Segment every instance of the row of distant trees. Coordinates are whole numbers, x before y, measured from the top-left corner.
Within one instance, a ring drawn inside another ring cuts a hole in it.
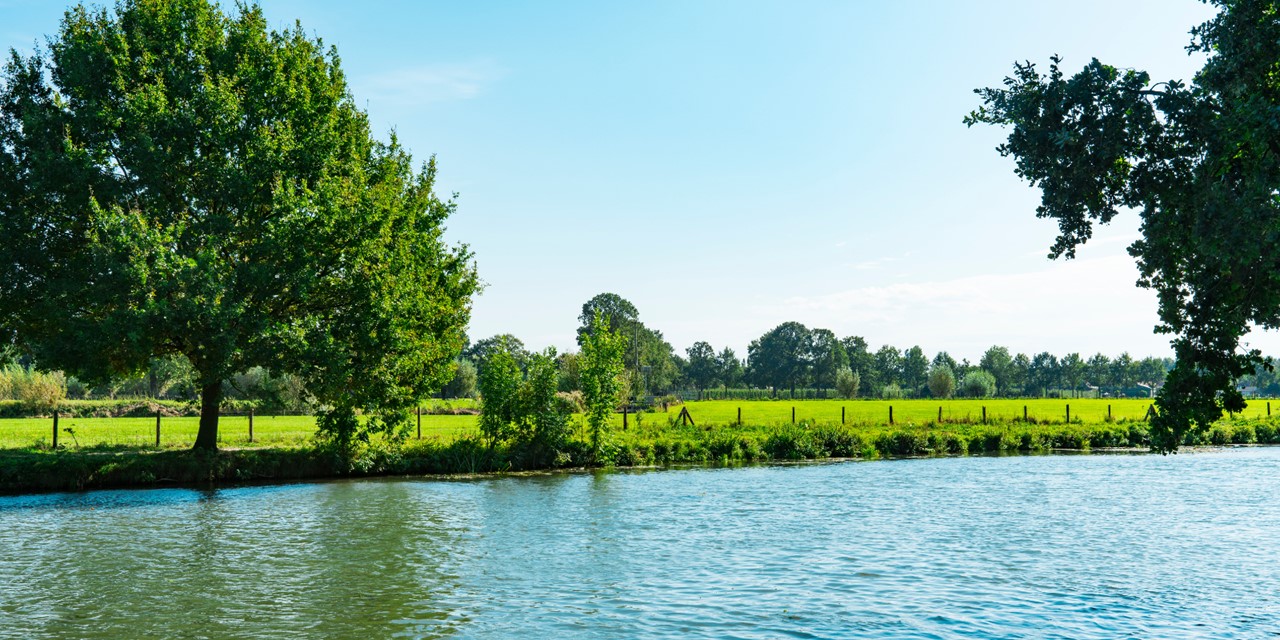
[[[597,314],[624,342],[624,396],[634,396],[714,389],[758,388],[775,395],[784,389],[794,396],[798,389],[816,390],[819,395],[837,397],[1043,396],[1052,393],[1077,393],[1088,390],[1116,395],[1142,393],[1161,384],[1173,361],[1161,358],[1136,359],[1125,352],[1114,358],[1100,353],[1087,357],[1074,352],[1060,357],[1047,352],[1031,355],[1010,352],[1005,346],[991,346],[976,364],[941,351],[930,358],[918,345],[903,350],[888,344],[873,351],[863,336],[840,337],[828,329],[811,329],[798,322],[784,322],[751,342],[746,358],[740,358],[730,347],[717,348],[707,341],[699,341],[678,354],[659,331],[644,325],[634,304],[613,293],[602,293],[583,305],[578,332],[579,342],[588,333]],[[495,352],[510,353],[522,367],[534,356],[515,335],[501,334],[470,343],[462,353],[455,378],[442,392],[447,397],[474,396],[478,373]],[[556,356],[560,392],[571,392],[580,389],[578,353],[568,352]]]
[[[1005,346],[991,346],[976,363],[954,357],[944,350],[929,357],[919,345],[903,349],[887,344],[873,350],[862,336],[839,336],[827,329],[807,327],[799,322],[784,322],[751,342],[744,359],[728,347],[716,348],[708,341],[698,341],[679,354],[659,331],[643,324],[633,303],[613,293],[603,293],[584,303],[579,319],[579,344],[594,329],[597,316],[622,341],[623,369],[620,380],[622,397],[652,396],[683,392],[700,394],[709,389],[755,389],[769,395],[803,389],[820,397],[1033,397],[1089,391],[1113,395],[1143,395],[1160,386],[1174,362],[1169,358],[1134,358],[1126,352],[1114,357],[1099,353],[1092,356],[1012,353]],[[73,378],[66,378],[67,398],[144,397],[195,401],[199,390],[195,372],[183,357],[156,358],[144,372],[90,387]],[[478,397],[481,368],[497,353],[507,354],[523,372],[547,352],[534,353],[515,335],[502,334],[467,343],[457,360],[455,376],[439,391],[444,398]],[[227,379],[228,395],[284,411],[305,411],[313,408],[310,396],[299,378],[256,367]],[[552,355],[558,392],[571,393],[582,390],[580,352],[571,351]],[[1261,367],[1239,381],[1239,386],[1259,395],[1280,395],[1280,375]],[[0,387],[0,399],[18,396]]]

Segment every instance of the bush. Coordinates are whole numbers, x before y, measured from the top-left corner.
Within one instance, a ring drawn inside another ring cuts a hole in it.
[[[442,395],[446,398],[476,398],[478,376],[476,366],[469,360],[462,359],[457,361],[454,377],[442,388]]]
[[[891,383],[882,387],[881,390],[881,399],[901,399],[903,395],[902,389],[896,384]]]
[[[990,397],[995,393],[996,383],[994,376],[989,372],[982,370],[974,370],[965,375],[961,384],[961,391],[966,397],[979,398],[986,398]]]
[[[949,366],[942,364],[933,367],[928,376],[928,387],[933,398],[950,398],[953,394],[955,390],[955,379],[954,374]]]
[[[11,368],[5,372],[11,397],[19,401],[29,410],[41,413],[53,411],[67,396],[66,378],[62,372],[48,373],[18,368]]]
[[[837,391],[842,398],[851,399],[855,398],[860,384],[860,375],[856,372],[852,371],[849,367],[844,367],[839,370],[836,375],[835,384]]]

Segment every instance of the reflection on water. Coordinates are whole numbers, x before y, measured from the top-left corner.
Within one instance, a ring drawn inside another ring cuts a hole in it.
[[[717,637],[1236,637],[1274,634],[1280,615],[1280,449],[1251,449],[1175,456],[1127,456],[972,458],[627,473],[559,474],[460,481],[377,480],[228,489],[121,491],[0,498],[0,638],[286,637],[573,637],[694,636]]]

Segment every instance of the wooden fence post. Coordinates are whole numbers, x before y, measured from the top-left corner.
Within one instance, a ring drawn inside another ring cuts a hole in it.
[[[59,415],[57,411],[55,411],[53,417],[52,445],[51,449],[56,450],[58,443],[58,429]]]
[[[985,406],[983,406],[982,409],[982,424],[986,425],[987,421],[987,411]]]
[[[846,407],[842,406],[841,411],[841,419],[842,425],[847,423],[846,422]]]
[[[161,444],[161,414],[160,410],[156,410],[156,448],[160,448]]]
[[[938,410],[938,414],[937,423],[941,425],[943,418],[943,407],[939,406]]]
[[[1109,403],[1108,406],[1108,420],[1112,419],[1112,407]]]
[[[889,424],[890,426],[894,425],[893,409],[892,405],[889,405]]]
[[[737,407],[737,422],[738,426],[742,426],[742,424],[741,407]]]
[[[629,407],[626,405],[624,405],[623,410],[623,430],[626,431],[628,427],[628,411]]]
[[[1066,406],[1066,423],[1070,423],[1071,420],[1070,415],[1070,408],[1068,403]]]
[[[1024,407],[1024,422],[1028,422],[1029,421],[1028,416],[1027,406],[1025,404]]]
[[[795,424],[796,420],[796,413],[794,405],[791,409],[791,415],[792,423]]]
[[[251,444],[254,440],[253,428],[254,418],[254,409],[250,406],[248,417],[248,439]]]

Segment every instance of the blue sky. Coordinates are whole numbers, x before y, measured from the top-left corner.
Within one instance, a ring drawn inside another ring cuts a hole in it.
[[[788,319],[902,348],[918,344],[931,354],[942,349],[974,360],[992,343],[1027,352],[1170,354],[1166,339],[1153,333],[1155,296],[1134,286],[1136,271],[1123,248],[1137,236],[1136,214],[1103,228],[1074,262],[1054,262],[1045,257],[1057,227],[1033,216],[1038,197],[993,150],[1003,137],[998,129],[965,129],[960,119],[978,104],[972,88],[1000,83],[1015,60],[1046,61],[1057,52],[1071,71],[1095,56],[1112,65],[1148,69],[1156,79],[1189,78],[1201,61],[1184,53],[1189,28],[1211,14],[1198,0],[1083,1],[1064,4],[1013,2],[783,2],[503,3],[267,1],[262,5],[274,25],[294,22],[338,47],[357,102],[368,110],[381,136],[393,129],[419,158],[437,154],[442,193],[458,192],[459,212],[449,223],[449,238],[471,245],[487,288],[475,302],[471,336],[513,332],[532,347],[572,348],[580,305],[598,292],[613,291],[635,303],[647,325],[662,330],[679,352],[698,339],[745,354],[748,341]],[[40,35],[55,32],[63,7],[59,2],[0,0],[0,45],[27,50]],[[1251,339],[1255,345],[1280,354],[1280,340],[1271,333]]]

